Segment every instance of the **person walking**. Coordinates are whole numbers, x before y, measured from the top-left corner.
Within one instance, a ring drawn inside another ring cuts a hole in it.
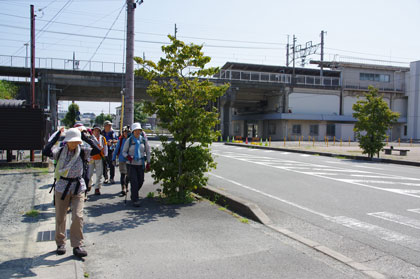
[[[123,156],[123,152],[122,152],[124,145],[126,141],[130,136],[130,128],[127,126],[125,126],[122,131],[122,134],[119,139],[116,146],[112,156],[112,160],[114,167],[116,164],[116,159],[118,156],[119,166],[120,176],[121,190],[122,188],[121,195],[122,197],[126,195],[128,191],[128,184],[127,163],[127,159]]]
[[[102,186],[103,167],[104,159],[108,154],[106,139],[101,134],[101,129],[99,125],[94,125],[92,133],[92,137],[95,143],[101,151],[100,153],[95,155],[91,156],[91,159],[89,163],[89,184],[88,189],[90,189],[92,185],[92,180],[93,174],[95,171],[96,175],[95,190],[95,195],[101,195],[100,190]]]
[[[83,221],[84,193],[86,190],[86,183],[84,179],[84,165],[87,159],[92,155],[99,154],[100,150],[94,145],[96,144],[77,128],[72,128],[66,131],[63,146],[54,146],[64,132],[64,127],[61,128],[45,146],[42,153],[45,156],[54,158],[57,162],[54,175],[56,180],[54,193],[55,197],[56,224],[55,229],[55,239],[57,247],[56,254],[61,255],[66,254],[66,220],[67,210],[70,205],[72,216],[72,222],[70,226],[70,241],[73,248],[73,254],[78,257],[83,257],[87,256],[87,252],[82,248],[84,236],[83,235]],[[91,147],[86,147],[82,146],[82,141],[86,142]]]
[[[105,180],[104,182],[105,184],[109,183],[113,184],[115,183],[114,179],[115,173],[115,167],[112,163],[113,159],[112,161],[113,152],[115,148],[115,144],[118,142],[118,138],[112,128],[112,123],[108,120],[107,119],[104,123],[104,128],[102,132],[100,133],[105,137],[107,144],[107,149],[106,163],[104,166],[104,176]],[[109,177],[108,175],[108,168],[109,169]]]
[[[150,169],[150,147],[146,138],[142,136],[142,129],[140,123],[134,123],[132,126],[132,134],[125,142],[123,149],[123,156],[127,159],[129,178],[131,186],[131,200],[136,208],[140,206],[139,196],[139,192],[143,184],[144,180],[144,171]]]

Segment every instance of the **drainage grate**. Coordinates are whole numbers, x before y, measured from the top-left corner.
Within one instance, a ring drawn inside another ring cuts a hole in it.
[[[37,238],[36,242],[53,241],[55,241],[55,230],[52,230],[48,231],[42,231],[38,232]],[[66,236],[70,234],[69,230],[66,231]]]

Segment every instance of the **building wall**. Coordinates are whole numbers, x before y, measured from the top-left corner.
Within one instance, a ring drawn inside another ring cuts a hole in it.
[[[293,113],[302,114],[339,114],[340,101],[340,97],[338,95],[326,94],[311,94],[305,93],[295,92],[289,95],[289,107]]]
[[[408,131],[408,137],[416,139],[420,139],[420,114],[419,116],[420,110],[420,61],[416,61],[411,63],[410,64],[409,82],[406,94],[408,95],[407,121]]]

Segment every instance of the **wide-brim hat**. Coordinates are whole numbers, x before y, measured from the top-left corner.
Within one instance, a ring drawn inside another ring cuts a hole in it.
[[[104,126],[108,125],[112,125],[112,122],[108,120],[107,120],[104,122]]]
[[[92,129],[92,131],[96,129],[99,129],[101,132],[102,129],[100,125],[94,125]]]
[[[71,128],[66,131],[64,140],[62,141],[69,142],[77,142],[82,143],[81,134],[81,133],[78,128]]]
[[[132,131],[138,130],[142,130],[141,124],[137,122],[135,123],[133,123],[131,127]]]
[[[122,131],[125,132],[131,132],[130,127],[131,126],[124,126]]]

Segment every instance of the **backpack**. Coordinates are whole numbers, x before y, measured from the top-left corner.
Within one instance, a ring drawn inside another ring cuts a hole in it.
[[[82,177],[85,182],[86,187],[88,187],[89,183],[88,167],[88,162],[85,158],[85,152],[83,148],[81,148],[80,153],[79,155],[82,160],[83,167],[82,176]],[[52,191],[55,187],[57,179],[55,178],[54,177],[54,181],[49,192],[50,194]],[[61,148],[58,153],[57,159],[58,157],[59,159],[63,149],[64,148]],[[54,172],[56,168],[58,163],[58,160],[54,162]],[[54,206],[55,204],[55,199],[54,201]]]

